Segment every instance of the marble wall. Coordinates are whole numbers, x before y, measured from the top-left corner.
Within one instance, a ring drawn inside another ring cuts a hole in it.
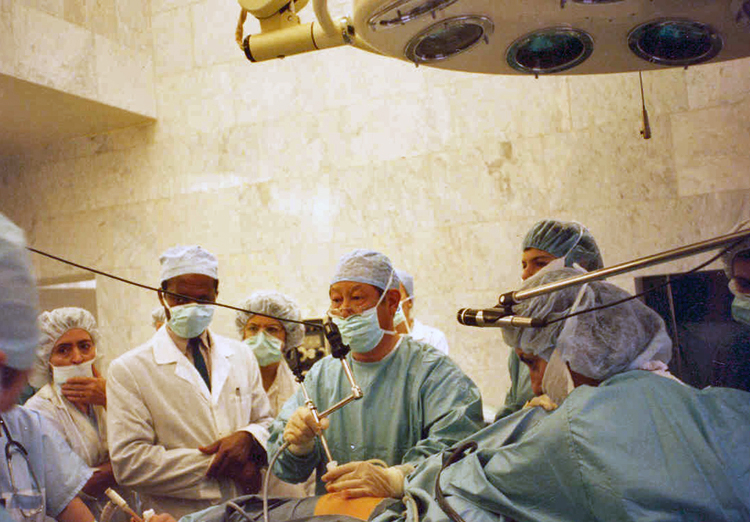
[[[177,243],[201,243],[220,257],[221,300],[234,305],[255,289],[275,288],[297,297],[307,317],[318,317],[326,310],[328,281],[339,255],[359,246],[379,249],[416,276],[417,312],[423,321],[445,330],[457,363],[480,385],[489,406],[501,405],[508,384],[505,348],[499,332],[458,326],[454,315],[460,306],[492,306],[500,293],[520,283],[520,240],[537,219],[553,216],[585,222],[600,241],[608,265],[723,233],[742,217],[750,216],[750,60],[646,73],[643,78],[654,138],[645,142],[639,135],[641,113],[638,74],[580,77],[493,77],[421,68],[351,49],[338,49],[261,64],[249,64],[232,40],[238,9],[232,1],[151,0],[145,38],[152,38],[157,124],[73,140],[1,161],[0,208],[27,229],[33,246],[137,280],[157,285],[159,253]],[[151,293],[98,277],[99,314],[110,358],[135,346],[150,336],[149,311],[158,303]],[[83,16],[97,27],[110,28],[119,3],[87,11],[78,0],[35,0],[66,16]],[[78,273],[55,262],[34,258],[41,280],[60,280]],[[234,336],[233,313],[220,312],[214,325],[218,331]],[[647,273],[683,270],[705,256],[651,269]],[[632,276],[616,280],[632,288]]]
[[[122,3],[111,0],[0,0],[0,73],[147,116],[155,116],[152,33],[150,12],[150,0],[128,0]]]

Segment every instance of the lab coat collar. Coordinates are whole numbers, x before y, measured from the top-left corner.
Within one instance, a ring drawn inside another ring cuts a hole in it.
[[[223,387],[229,375],[231,368],[231,359],[234,352],[223,340],[208,330],[212,343],[210,356],[211,360],[211,393],[198,372],[185,355],[181,352],[167,332],[166,326],[162,326],[155,334],[153,338],[153,351],[156,364],[161,365],[176,363],[175,375],[195,385],[205,399],[215,404],[219,399]]]

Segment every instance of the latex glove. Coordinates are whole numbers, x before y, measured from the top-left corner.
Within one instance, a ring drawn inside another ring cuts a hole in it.
[[[403,496],[404,481],[405,475],[409,472],[401,467],[386,467],[365,461],[357,461],[339,466],[329,471],[321,478],[326,484],[326,488],[329,493],[341,492],[347,498],[370,497],[388,497],[399,498]]]
[[[541,407],[546,411],[553,411],[559,407],[545,394],[538,396],[536,396],[527,402],[524,406],[524,408]]]
[[[309,408],[304,406],[297,409],[286,424],[283,434],[284,440],[290,444],[289,449],[292,453],[298,456],[302,456],[310,454],[316,445],[314,439],[316,435],[320,435],[329,425],[329,420],[326,418],[321,419],[319,425],[315,420]]]

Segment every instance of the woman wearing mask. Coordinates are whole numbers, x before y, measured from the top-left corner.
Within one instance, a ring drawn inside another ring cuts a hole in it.
[[[33,373],[29,380],[40,390],[25,403],[27,408],[38,412],[52,423],[74,451],[94,472],[82,490],[84,499],[97,518],[108,499],[102,494],[107,488],[116,486],[107,448],[105,411],[106,405],[106,381],[96,368],[98,332],[96,322],[92,314],[82,308],[66,307],[43,313],[38,318],[41,340]]]
[[[236,324],[243,342],[251,349],[259,364],[264,388],[271,404],[272,414],[274,418],[287,399],[293,395],[298,385],[283,356],[286,350],[297,349],[302,343],[305,334],[304,325],[270,318],[260,315],[237,312]],[[273,291],[257,291],[246,299],[242,305],[243,309],[296,321],[300,321],[301,315],[299,307],[289,296]]]
[[[287,350],[296,350],[302,344],[305,333],[304,325],[244,312],[237,312],[236,323],[242,341],[254,354],[259,364],[263,386],[271,406],[272,416],[276,416],[283,405],[296,391],[299,385],[283,357]],[[242,303],[242,309],[300,322],[301,316],[300,309],[296,302],[286,295],[273,291],[256,291]],[[309,480],[304,484],[289,484],[281,481],[272,476],[269,483],[269,493],[274,496],[295,497],[306,496],[314,492],[314,480]]]

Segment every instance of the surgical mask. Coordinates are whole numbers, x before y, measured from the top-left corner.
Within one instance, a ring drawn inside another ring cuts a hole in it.
[[[171,318],[168,321],[169,328],[180,337],[185,339],[189,339],[197,337],[203,333],[211,322],[214,312],[215,307],[212,305],[190,303],[169,308]]]
[[[742,295],[735,296],[731,306],[731,313],[734,320],[740,323],[750,326],[750,297]]]
[[[342,336],[342,340],[356,353],[366,353],[372,351],[380,342],[385,334],[394,335],[397,333],[391,330],[383,330],[380,326],[377,311],[378,307],[385,297],[387,290],[384,290],[375,306],[359,314],[355,314],[345,318],[330,314],[331,319],[338,328]],[[393,273],[391,273],[391,277],[385,287],[388,288],[392,279]]]
[[[70,379],[77,377],[93,377],[93,372],[92,367],[95,359],[91,360],[80,364],[75,364],[67,366],[51,366],[54,386],[59,392],[62,385]]]
[[[283,341],[271,335],[267,335],[264,331],[260,331],[256,335],[249,337],[242,342],[251,348],[260,366],[268,366],[272,364],[280,362],[282,355],[282,351]]]
[[[555,349],[552,354],[546,368],[542,381],[542,391],[556,404],[560,406],[574,388],[572,377],[566,363],[563,360],[559,350]]]

